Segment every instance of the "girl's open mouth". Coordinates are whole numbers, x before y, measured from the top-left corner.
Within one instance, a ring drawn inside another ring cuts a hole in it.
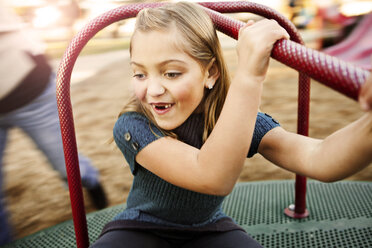
[[[152,103],[151,105],[154,110],[157,114],[164,114],[168,112],[171,108],[173,105],[174,104],[166,103]]]

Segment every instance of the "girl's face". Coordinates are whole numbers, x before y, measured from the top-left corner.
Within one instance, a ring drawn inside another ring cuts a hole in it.
[[[144,107],[151,111],[159,127],[165,130],[172,130],[179,126],[191,115],[201,102],[204,94],[204,87],[212,83],[210,77],[208,77],[208,70],[204,70],[198,62],[183,51],[177,45],[177,41],[180,37],[175,29],[167,31],[152,31],[146,32],[136,31],[132,38],[131,49],[131,65],[133,72],[133,82],[135,93],[138,98],[142,103]]]

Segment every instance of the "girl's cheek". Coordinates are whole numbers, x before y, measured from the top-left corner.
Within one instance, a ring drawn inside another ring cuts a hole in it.
[[[178,88],[173,90],[172,93],[179,101],[189,102],[190,101],[194,101],[199,98],[203,96],[204,92],[204,89],[201,85],[201,87],[193,85],[194,84],[186,84],[182,87],[178,87]]]
[[[191,92],[186,88],[181,88],[179,89],[178,89],[174,91],[174,95],[176,96],[179,101],[184,101],[188,99],[189,97],[190,99],[190,94]]]
[[[140,84],[136,83],[133,85],[135,94],[137,98],[141,101],[143,101],[145,99],[146,93],[147,89],[146,91],[146,87],[143,83],[143,85],[138,85]]]

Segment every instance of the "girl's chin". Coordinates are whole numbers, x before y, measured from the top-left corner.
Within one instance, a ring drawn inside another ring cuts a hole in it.
[[[161,121],[156,120],[158,126],[162,129],[168,131],[170,131],[178,127],[180,125],[175,125],[175,123],[172,123]]]
[[[170,118],[170,120],[167,120],[160,118],[155,117],[156,124],[162,129],[168,131],[174,130],[175,129],[181,125],[182,125],[183,122],[178,121],[173,118]]]

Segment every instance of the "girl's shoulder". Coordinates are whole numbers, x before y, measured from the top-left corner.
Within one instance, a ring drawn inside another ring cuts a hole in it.
[[[137,146],[133,144],[135,139],[139,146],[146,140],[163,137],[164,135],[146,116],[140,113],[136,112],[126,112],[119,117],[115,124],[113,131],[114,139],[120,141],[132,141],[132,146]]]
[[[150,143],[164,136],[164,134],[144,115],[140,113],[134,112],[126,112],[119,117],[115,124],[113,130],[113,134],[115,142],[125,157],[133,172],[135,166],[135,156],[146,146]]]

